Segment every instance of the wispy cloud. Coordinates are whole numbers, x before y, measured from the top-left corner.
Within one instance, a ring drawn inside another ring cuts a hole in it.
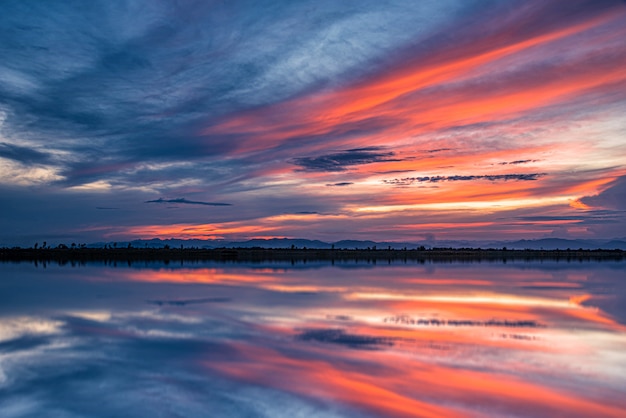
[[[626,148],[624,141],[626,6],[617,0],[529,0],[520,8],[498,0],[285,1],[181,2],[120,0],[116,2],[5,2],[0,18],[0,144],[0,182],[3,198],[12,205],[1,205],[0,229],[11,239],[71,229],[95,237],[98,231],[146,230],[164,221],[161,204],[187,206],[180,223],[204,225],[204,212],[190,207],[233,205],[210,221],[220,225],[238,225],[223,231],[255,231],[282,236],[333,230],[348,237],[376,233],[360,209],[426,205],[439,207],[530,209],[537,216],[557,204],[565,217],[575,204],[595,206],[582,196],[597,196],[611,180],[624,175]],[[303,209],[345,216],[341,224],[309,217],[298,228],[282,215]],[[377,218],[379,229],[407,222],[396,210]],[[474,212],[456,213],[456,224],[472,223]],[[47,222],[35,221],[34,207],[46,207]],[[512,235],[530,233],[526,226],[506,229]],[[413,184],[423,186],[418,195],[400,187]],[[160,198],[154,196],[196,196],[198,200]],[[120,207],[123,211],[98,210],[93,207]],[[265,219],[276,220],[268,230]]]

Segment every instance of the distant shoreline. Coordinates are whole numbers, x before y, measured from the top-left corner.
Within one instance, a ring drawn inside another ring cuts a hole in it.
[[[613,250],[600,249],[592,250],[530,250],[504,249],[482,249],[468,248],[462,249],[446,248],[398,250],[394,249],[282,249],[250,248],[228,248],[206,249],[182,248],[56,248],[34,249],[13,248],[0,250],[0,261],[36,261],[77,262],[100,261],[226,261],[256,262],[269,261],[385,261],[389,260],[436,261],[470,261],[527,260],[552,260],[575,261],[607,260],[616,261],[626,260],[626,251],[617,249]]]

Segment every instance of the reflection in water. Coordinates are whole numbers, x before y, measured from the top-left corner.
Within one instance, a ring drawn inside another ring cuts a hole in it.
[[[92,265],[78,267],[24,264],[0,264],[0,408],[2,417],[53,416],[220,416],[359,417],[521,416],[626,417],[626,283],[623,278],[626,262],[564,263],[535,261],[500,264],[403,264],[383,266],[311,263],[305,266],[197,264],[192,266],[113,267]]]

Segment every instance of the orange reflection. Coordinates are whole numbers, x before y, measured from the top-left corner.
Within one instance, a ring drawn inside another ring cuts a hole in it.
[[[465,416],[454,409],[437,406],[396,392],[372,381],[371,377],[358,372],[348,372],[336,369],[328,362],[321,360],[303,360],[286,357],[274,350],[242,344],[235,344],[235,349],[244,355],[243,362],[215,363],[204,362],[206,367],[232,377],[252,382],[265,384],[302,395],[337,400],[370,410],[376,411],[386,416],[459,417]],[[298,373],[292,373],[296,369]]]
[[[416,359],[385,352],[366,352],[309,348],[308,353],[290,354],[272,349],[238,343],[233,345],[233,352],[238,353],[238,358],[230,361],[203,362],[207,368],[233,378],[256,384],[274,387],[308,397],[331,399],[386,416],[400,417],[413,416],[425,417],[474,416],[469,411],[465,412],[463,408],[493,406],[492,414],[504,414],[508,411],[533,411],[533,415],[551,416],[555,414],[580,417],[587,416],[622,417],[626,406],[620,398],[596,399],[584,393],[577,393],[562,389],[554,389],[535,382],[510,375],[488,371],[479,371],[426,363]]]
[[[229,285],[242,285],[261,286],[279,281],[276,277],[258,272],[257,274],[250,272],[240,273],[230,272],[219,269],[192,269],[166,270],[162,269],[157,271],[149,270],[143,270],[129,271],[125,273],[125,278],[129,280],[144,282],[186,283],[220,284]]]
[[[573,296],[569,299],[571,304],[572,303],[578,305],[580,305],[586,301],[590,300],[592,297],[592,295],[586,294],[583,295]]]

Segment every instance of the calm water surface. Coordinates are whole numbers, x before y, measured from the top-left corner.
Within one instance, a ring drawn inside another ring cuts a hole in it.
[[[0,417],[437,417],[626,417],[626,262],[522,262],[500,263],[402,264],[376,265],[364,263],[250,264],[157,264],[60,266],[53,264],[0,264]]]

